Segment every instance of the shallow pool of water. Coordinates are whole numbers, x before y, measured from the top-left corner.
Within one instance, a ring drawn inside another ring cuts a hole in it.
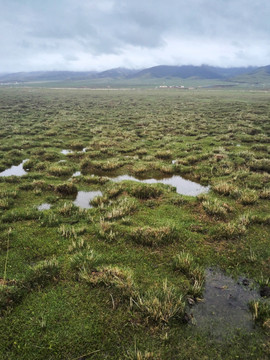
[[[120,176],[111,178],[111,180],[117,182],[125,180],[129,180],[150,184],[161,183],[166,185],[170,185],[176,187],[176,192],[180,194],[185,195],[196,196],[202,193],[206,193],[208,192],[210,187],[208,186],[203,186],[199,184],[189,180],[187,180],[182,177],[178,175],[174,175],[170,177],[166,178],[158,179],[147,179],[141,180],[132,176],[128,175],[122,175]]]
[[[74,152],[72,150],[68,150],[64,149],[60,152],[65,155],[72,153]]]
[[[88,209],[93,207],[90,203],[91,200],[98,196],[102,196],[102,192],[100,191],[93,191],[87,192],[83,191],[79,191],[75,200],[73,203],[77,206],[81,208]]]
[[[40,211],[49,210],[51,208],[51,204],[47,203],[44,203],[40,205],[36,208]]]
[[[214,337],[221,338],[233,332],[237,329],[245,330],[249,332],[254,330],[254,323],[251,312],[249,311],[248,304],[249,302],[260,298],[258,291],[252,289],[248,286],[244,286],[241,281],[236,282],[234,279],[223,274],[222,272],[209,269],[206,272],[205,292],[204,290],[203,300],[191,308],[190,311],[194,325],[207,331]]]
[[[29,159],[24,159],[19,165],[15,166],[15,165],[8,169],[7,169],[0,173],[0,176],[6,177],[9,176],[22,176],[28,173],[23,169],[23,164]]]

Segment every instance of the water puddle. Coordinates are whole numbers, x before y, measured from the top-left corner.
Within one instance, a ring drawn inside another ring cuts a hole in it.
[[[49,210],[51,208],[51,204],[47,203],[44,203],[40,205],[36,208],[40,211]]]
[[[7,169],[0,173],[0,176],[6,177],[9,176],[22,176],[27,174],[27,173],[23,168],[23,164],[29,159],[24,159],[19,165],[15,166],[15,165],[8,169]]]
[[[206,273],[206,280],[203,301],[191,308],[190,312],[193,318],[193,324],[199,328],[208,331],[211,336],[222,338],[227,335],[238,329],[244,330],[248,332],[252,331],[254,328],[254,322],[252,319],[252,315],[248,307],[249,302],[260,298],[258,291],[252,289],[248,286],[249,282],[248,280],[239,280],[238,282],[218,271],[208,269]]]
[[[60,152],[65,155],[72,153],[74,152],[72,150],[68,150],[64,149]]]
[[[174,175],[168,178],[156,179],[147,179],[141,180],[132,176],[126,175],[121,175],[121,176],[110,178],[112,181],[119,182],[125,180],[130,180],[138,182],[150,184],[161,183],[166,185],[170,185],[176,187],[176,192],[180,194],[185,195],[196,196],[202,193],[207,193],[211,187],[207,186],[203,186],[199,184],[189,180],[187,180],[182,177],[178,175]]]
[[[98,196],[102,196],[102,192],[100,191],[90,191],[92,192],[79,191],[75,200],[73,203],[77,206],[81,208],[88,209],[93,207],[90,203],[91,200]]]

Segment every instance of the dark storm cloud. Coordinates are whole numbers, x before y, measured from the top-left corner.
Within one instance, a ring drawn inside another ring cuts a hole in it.
[[[159,63],[176,64],[190,63],[195,64],[207,63],[217,65],[261,65],[269,63],[270,47],[269,43],[270,27],[270,3],[266,0],[166,0],[135,0],[56,0],[0,0],[1,21],[0,26],[0,72],[9,71],[39,69],[104,69],[116,66],[127,66],[138,67],[155,65]]]

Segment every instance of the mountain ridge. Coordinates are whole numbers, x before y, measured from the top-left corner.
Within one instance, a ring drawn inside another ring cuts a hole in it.
[[[179,66],[167,65],[160,65],[156,66],[137,70],[120,67],[110,69],[103,71],[45,71],[23,72],[4,74],[0,75],[0,83],[18,83],[32,82],[88,80],[95,79],[120,79],[124,80],[135,79],[158,79],[165,78],[215,80],[253,83],[257,81],[261,82],[265,76],[270,83],[270,65],[259,67],[234,67],[226,68],[207,65],[196,66],[192,65],[183,65]]]

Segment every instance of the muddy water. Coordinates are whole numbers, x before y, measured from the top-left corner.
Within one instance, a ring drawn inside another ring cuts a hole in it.
[[[100,191],[90,191],[92,192],[79,191],[75,200],[73,203],[77,206],[81,208],[88,209],[93,207],[90,203],[91,200],[98,196],[102,196],[102,192]]]
[[[260,298],[259,293],[248,286],[244,286],[241,280],[237,282],[219,271],[208,269],[206,273],[206,280],[203,300],[189,310],[193,317],[192,321],[194,325],[207,331],[215,338],[221,338],[232,333],[236,330],[239,329],[250,332],[254,329],[254,324],[251,313],[248,307],[249,302]]]
[[[49,210],[51,208],[51,204],[47,203],[44,203],[40,205],[36,208],[40,211]]]
[[[20,164],[16,166],[12,166],[11,168],[7,169],[0,173],[0,176],[6,177],[9,176],[22,176],[28,173],[23,169],[23,164],[29,159],[25,159]]]
[[[147,179],[141,180],[132,176],[126,175],[121,175],[121,176],[110,178],[112,181],[119,182],[125,180],[129,180],[150,184],[161,183],[166,185],[170,185],[176,187],[176,192],[180,194],[185,195],[196,196],[202,193],[206,193],[208,192],[210,187],[208,186],[203,186],[199,184],[189,180],[187,180],[182,177],[178,175],[173,175],[172,177],[159,179]]]

